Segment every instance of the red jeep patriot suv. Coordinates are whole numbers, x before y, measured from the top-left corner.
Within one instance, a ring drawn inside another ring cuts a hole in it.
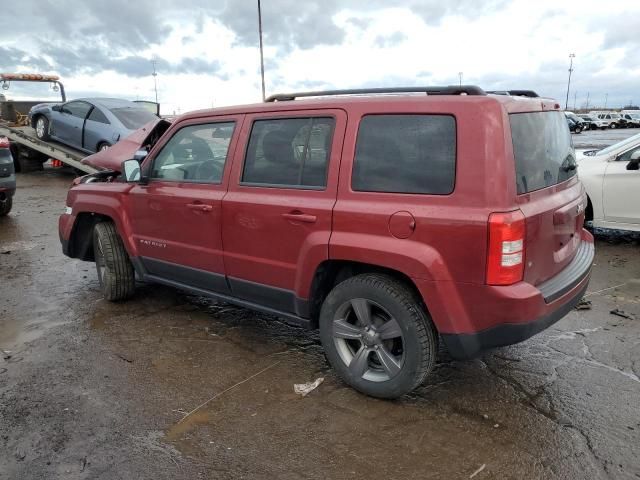
[[[122,300],[134,294],[135,278],[165,284],[318,327],[327,358],[343,380],[363,393],[382,398],[399,397],[421,384],[434,365],[440,337],[454,358],[470,358],[484,349],[517,343],[548,327],[568,313],[584,294],[589,280],[594,251],[592,236],[582,228],[587,195],[576,175],[576,164],[567,123],[556,101],[528,96],[488,94],[476,86],[312,92],[273,96],[262,104],[198,111],[179,117],[143,158],[124,161],[120,172],[106,171],[78,179],[68,193],[66,213],[59,218],[60,235],[65,255],[95,262],[102,291],[108,300]]]

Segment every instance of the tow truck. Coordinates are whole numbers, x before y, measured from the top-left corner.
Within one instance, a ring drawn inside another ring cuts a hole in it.
[[[61,101],[66,103],[66,95],[64,87],[58,76],[54,75],[15,73],[0,73],[0,137],[7,137],[10,141],[10,149],[14,159],[16,172],[28,172],[42,169],[44,163],[50,159],[59,165],[67,165],[84,174],[96,173],[98,170],[91,166],[80,162],[87,154],[53,141],[47,142],[38,139],[33,128],[29,125],[28,112],[34,105],[47,102],[47,100],[8,100],[2,92],[10,90],[12,82],[26,82],[49,83],[53,91],[60,94]]]

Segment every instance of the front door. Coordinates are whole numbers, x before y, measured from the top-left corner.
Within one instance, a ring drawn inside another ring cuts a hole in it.
[[[241,116],[208,118],[204,120],[188,121],[174,126],[164,141],[156,145],[142,166],[149,183],[135,185],[130,192],[133,235],[139,258],[147,274],[170,283],[220,293],[228,293],[222,255],[221,219],[222,214],[221,201],[226,192],[228,172],[228,161],[234,152]]]
[[[223,201],[223,237],[226,273],[234,296],[282,311],[305,316],[306,301],[310,280],[317,265],[328,258],[328,246],[331,233],[332,212],[336,199],[339,164],[347,116],[343,110],[325,110],[283,112],[246,116],[241,137],[243,146],[237,149],[229,190]]]
[[[614,160],[607,163],[604,179],[603,188],[603,202],[605,221],[610,222],[630,224],[640,224],[640,170],[626,170],[633,152],[640,151],[640,147],[636,147],[621,154]]]

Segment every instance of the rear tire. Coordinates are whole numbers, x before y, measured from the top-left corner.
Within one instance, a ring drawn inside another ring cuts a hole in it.
[[[99,281],[104,298],[111,301],[125,300],[133,295],[135,288],[135,277],[134,270],[122,241],[112,222],[102,222],[95,225],[93,232],[93,242],[94,254]]]
[[[96,152],[99,152],[104,151],[110,148],[111,146],[111,145],[105,142],[100,142],[102,143],[98,144]]]
[[[408,393],[421,384],[434,367],[438,347],[437,332],[425,310],[416,296],[406,285],[391,276],[383,274],[362,274],[348,279],[339,284],[329,293],[322,306],[320,316],[320,336],[328,361],[342,379],[358,391],[374,397],[392,399]]]
[[[49,141],[51,137],[49,131],[49,120],[43,115],[37,116],[35,127],[35,131],[37,138],[43,141]]]
[[[615,123],[611,123],[609,127],[611,129],[616,129],[616,125]]]
[[[8,197],[3,200],[0,200],[0,218],[9,214],[12,208],[12,198],[14,197]]]

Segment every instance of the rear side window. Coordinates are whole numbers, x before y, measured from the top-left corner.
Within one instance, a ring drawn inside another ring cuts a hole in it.
[[[242,183],[251,185],[284,186],[292,188],[325,188],[327,180],[327,170],[335,120],[330,117],[311,117],[309,118],[299,118],[260,120],[254,122],[247,150],[242,178]]]
[[[456,126],[454,117],[445,115],[368,115],[361,120],[358,134],[352,181],[352,189],[358,191],[427,194],[448,194],[453,191],[455,179],[456,149]]]
[[[563,182],[576,175],[576,164],[575,155],[568,126],[561,112],[534,112],[526,113],[510,114],[510,120],[516,172],[517,193],[521,194],[547,187]]]
[[[109,120],[106,117],[97,107],[94,107],[91,111],[90,116],[89,114],[88,120],[91,120],[97,122],[106,124],[110,124]]]

